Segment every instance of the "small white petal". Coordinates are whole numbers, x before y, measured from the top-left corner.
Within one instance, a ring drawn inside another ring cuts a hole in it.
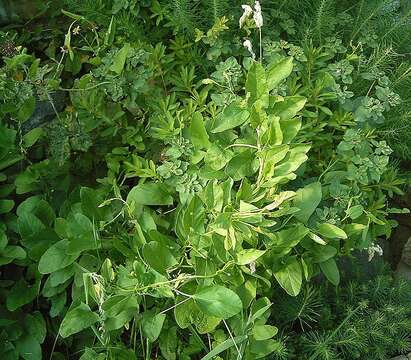
[[[253,11],[251,7],[248,5],[242,5],[243,13],[239,21],[239,27],[242,28],[247,18],[248,18],[252,15]]]
[[[263,25],[263,19],[261,7],[259,1],[255,1],[254,7],[254,11],[253,18],[257,28],[261,28]]]
[[[252,44],[251,44],[250,40],[246,40],[243,42],[243,46],[248,50],[251,55],[254,60],[255,58],[255,54],[252,48]]]

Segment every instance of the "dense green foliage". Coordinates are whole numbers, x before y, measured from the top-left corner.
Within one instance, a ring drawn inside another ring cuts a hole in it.
[[[245,18],[237,1],[78,0],[38,4],[35,17],[14,6],[0,12],[0,21],[13,20],[0,31],[0,50],[3,57],[0,70],[0,352],[8,359],[198,359],[302,358],[317,359],[381,359],[409,350],[409,286],[405,282],[395,283],[385,274],[369,282],[348,274],[341,285],[340,260],[356,251],[379,252],[378,237],[389,238],[396,223],[391,214],[408,212],[388,205],[393,195],[402,195],[402,180],[389,157],[393,155],[405,159],[409,158],[409,60],[405,56],[409,43],[410,9],[394,1],[299,1],[263,2],[264,25],[259,24],[258,7]]]

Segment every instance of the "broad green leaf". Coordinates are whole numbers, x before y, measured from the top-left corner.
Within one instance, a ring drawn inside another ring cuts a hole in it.
[[[291,227],[274,233],[268,236],[272,239],[271,249],[272,249],[274,253],[278,254],[285,255],[294,247],[309,233],[309,229],[302,224],[298,224]]]
[[[13,200],[5,199],[1,199],[0,202],[0,214],[4,214],[9,212],[13,209],[14,205],[15,204]]]
[[[162,184],[158,183],[144,183],[136,186],[132,188],[127,197],[127,202],[129,205],[132,201],[136,204],[145,205],[173,205],[173,197],[167,192]]]
[[[246,177],[252,176],[258,169],[258,162],[253,151],[249,150],[245,150],[233,157],[227,165],[226,170],[226,174],[231,177],[235,181],[239,181]]]
[[[276,350],[279,350],[283,348],[283,344],[281,342],[271,339],[267,339],[269,340],[257,341],[251,341],[249,349],[252,354],[252,359],[256,359],[265,358],[265,360],[268,356],[270,354]]]
[[[323,245],[327,245],[327,243],[320,237],[316,234],[311,232],[308,234],[311,239],[318,244]]]
[[[91,311],[90,307],[84,303],[83,303],[69,310],[63,320],[61,324],[59,332],[62,337],[66,338],[83,330],[95,324],[99,320],[99,316],[95,313]]]
[[[249,101],[250,105],[254,104],[257,100],[261,100],[264,108],[268,103],[268,92],[267,81],[265,71],[261,63],[257,62],[254,62],[249,71],[247,77],[245,86],[246,92],[250,94]]]
[[[267,298],[259,298],[254,304],[252,308],[252,315],[247,322],[247,326],[249,324],[255,323],[253,322],[260,320],[266,321],[269,318],[270,314],[269,310],[272,305]],[[267,303],[268,304],[264,305],[263,301],[265,301],[265,299]]]
[[[153,241],[144,245],[143,250],[143,255],[146,262],[155,270],[160,273],[165,273],[167,269],[178,264],[177,260],[174,257],[171,252],[167,247],[160,243],[155,241]]]
[[[47,334],[46,323],[43,317],[40,312],[36,311],[31,314],[26,315],[24,322],[25,324],[26,331],[34,338],[40,343],[43,343]]]
[[[302,283],[302,270],[300,264],[296,258],[292,258],[287,261],[287,263],[278,269],[274,269],[273,273],[276,279],[281,286],[289,295],[293,296],[297,296],[300,291]]]
[[[294,118],[281,121],[280,120],[280,124],[282,131],[283,135],[283,139],[282,143],[284,144],[288,144],[293,140],[300,130],[302,126],[302,122],[301,118],[296,117]]]
[[[327,238],[347,239],[347,235],[344,230],[343,230],[336,226],[332,224],[326,223],[324,223],[319,225],[318,226],[317,228],[319,233],[323,236]]]
[[[102,308],[108,317],[114,317],[118,316],[121,312],[128,311],[136,311],[138,308],[138,298],[134,295],[114,295],[109,298],[102,303]]]
[[[300,144],[290,149],[287,155],[282,161],[281,163],[276,166],[274,173],[276,177],[288,175],[293,172],[297,170],[303,163],[307,161],[308,157],[306,154],[310,150],[311,146],[304,144]]]
[[[44,133],[42,128],[35,128],[33,129],[23,136],[23,142],[25,147],[30,147],[36,143],[37,141],[43,134]]]
[[[364,210],[364,209],[362,205],[355,205],[357,206],[350,207],[346,212],[347,215],[353,220],[357,219],[359,217],[363,214]]]
[[[299,96],[291,96],[283,99],[285,100],[275,103],[272,110],[273,114],[280,117],[281,121],[289,120],[296,116],[299,111],[303,108],[307,100],[305,97]]]
[[[236,263],[239,265],[246,265],[257,260],[260,257],[267,251],[265,250],[250,249],[246,249],[241,251],[237,254],[237,259]]]
[[[252,331],[255,340],[266,340],[271,338],[277,334],[278,332],[278,328],[274,326],[269,325],[265,325],[255,324]]]
[[[144,336],[149,339],[150,342],[154,342],[158,337],[159,336],[165,320],[166,316],[165,314],[157,314],[156,315],[154,311],[147,311],[143,313],[142,322],[142,331]]]
[[[328,245],[323,246],[315,244],[313,244],[312,253],[313,251],[314,261],[320,263],[328,260],[329,259],[333,257],[337,254],[337,250],[335,247]]]
[[[208,354],[201,358],[201,360],[209,360],[213,359],[218,355],[230,348],[236,345],[238,346],[239,345],[245,341],[248,337],[244,335],[245,336],[239,336],[232,339],[225,340],[225,341],[218,345],[211,351]]]
[[[275,88],[285,79],[291,74],[293,67],[293,57],[289,57],[277,62],[273,63],[269,65],[267,73],[267,82],[268,90],[270,91]]]
[[[336,262],[333,258],[331,258],[326,261],[322,262],[319,264],[322,271],[326,277],[333,285],[338,286],[340,281],[340,275]]]
[[[210,131],[213,133],[219,133],[227,130],[232,129],[241,125],[248,120],[250,115],[248,111],[244,109],[236,102],[233,102],[225,108],[223,112],[219,114],[216,118],[216,122],[215,127]]]
[[[174,308],[174,314],[177,325],[181,328],[184,329],[188,328],[190,326],[192,317],[195,315],[198,310],[193,300],[191,299],[188,300],[184,302],[181,302],[187,299],[180,296],[177,297],[176,298],[175,303],[179,305]]]
[[[113,62],[111,66],[110,65],[110,70],[114,72],[119,75],[121,74],[124,68],[127,57],[130,50],[131,49],[130,44],[126,43],[118,52],[113,59]]]
[[[85,350],[83,354],[80,358],[79,360],[105,360],[106,358],[105,354],[100,354],[96,353],[93,349],[89,348],[85,348]]]
[[[236,293],[229,289],[219,285],[213,285],[207,287],[199,288],[193,296],[194,301],[201,310],[208,315],[223,319],[227,319],[235,315],[241,311],[242,307],[242,301]]]
[[[41,257],[39,262],[38,269],[41,274],[48,274],[64,268],[71,264],[79,257],[80,253],[68,255],[68,251],[69,245],[69,240],[65,239],[54,244],[50,247],[47,250]]]
[[[36,105],[36,100],[34,96],[33,96],[23,102],[23,104],[18,111],[17,115],[17,119],[21,122],[24,122],[30,118],[34,112]]]
[[[208,148],[210,144],[208,135],[204,125],[204,121],[202,116],[200,112],[195,112],[192,117],[190,129],[191,140],[194,146],[195,147],[199,149],[204,148]]]
[[[320,182],[315,182],[308,185],[303,188],[297,190],[296,194],[293,200],[293,206],[294,206],[300,209],[300,211],[294,215],[298,220],[306,224],[311,216],[312,215],[322,199],[322,190]]]
[[[30,334],[24,334],[17,339],[15,344],[18,351],[22,359],[27,360],[42,360],[42,352],[41,347],[38,341]]]
[[[88,217],[80,213],[76,213],[73,219],[67,223],[67,232],[70,242],[67,250],[68,254],[76,254],[86,250],[90,250],[99,248],[100,244],[94,233],[94,228],[92,223]]]
[[[40,281],[36,281],[36,283],[32,285],[28,284],[23,278],[15,283],[8,294],[6,302],[7,308],[10,311],[14,311],[30,302],[34,300],[38,294],[40,289]]]
[[[166,329],[163,330],[159,339],[159,345],[161,352],[161,353],[166,360],[175,360],[177,359],[176,352],[179,341],[178,342],[177,332],[177,328],[178,327],[174,326],[173,327]]]

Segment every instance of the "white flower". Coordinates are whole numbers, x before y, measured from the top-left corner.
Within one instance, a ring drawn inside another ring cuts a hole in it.
[[[242,5],[243,13],[239,21],[239,27],[242,28],[247,18],[248,18],[252,15],[253,11],[251,7],[248,5]]]
[[[379,246],[381,245],[375,244],[374,243],[368,248],[368,252],[369,258],[368,256],[368,261],[371,261],[376,253],[380,256],[384,255],[383,254],[383,249]]]
[[[261,7],[259,1],[255,1],[254,7],[254,11],[253,18],[256,25],[256,27],[260,29],[263,25],[263,19]]]
[[[252,45],[250,41],[250,39],[249,41],[248,39],[243,42],[243,46],[248,50],[251,55],[254,60],[255,58],[255,54],[253,50]]]
[[[249,265],[250,270],[251,274],[254,274],[256,271],[256,264],[253,260]]]

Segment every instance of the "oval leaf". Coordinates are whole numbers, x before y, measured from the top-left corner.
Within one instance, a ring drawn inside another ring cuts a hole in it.
[[[200,309],[202,311],[208,315],[217,317],[223,319],[227,319],[235,315],[240,312],[242,308],[242,304],[241,300],[237,294],[231,290],[222,286],[216,285],[200,288],[192,297]]]

